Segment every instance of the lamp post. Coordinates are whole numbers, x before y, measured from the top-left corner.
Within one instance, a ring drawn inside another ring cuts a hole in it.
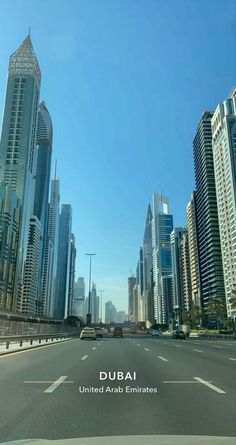
[[[102,295],[104,291],[105,290],[99,290],[99,291],[101,294],[101,302],[100,317],[100,323],[102,323]]]
[[[90,257],[89,275],[89,286],[88,303],[88,312],[86,318],[86,323],[88,326],[91,325],[91,320],[92,316],[91,311],[91,270],[92,256],[94,256],[97,254],[93,253],[86,253],[86,255]]]

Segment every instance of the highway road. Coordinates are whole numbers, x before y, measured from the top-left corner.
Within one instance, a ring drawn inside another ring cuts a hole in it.
[[[175,340],[166,337],[152,338],[142,335],[128,335],[123,338],[114,338],[109,337],[95,341],[75,339],[62,343],[45,346],[0,357],[0,442],[30,438],[45,438],[50,439],[116,435],[150,435],[154,434],[232,436],[236,436],[236,342],[227,340],[203,340],[199,339]],[[106,381],[99,380],[100,371],[106,372],[121,371],[125,374],[136,372],[136,381]],[[107,388],[118,388],[116,392],[106,392]],[[83,392],[86,387],[88,391],[96,391],[95,387],[104,392]],[[131,392],[130,387],[136,392]]]

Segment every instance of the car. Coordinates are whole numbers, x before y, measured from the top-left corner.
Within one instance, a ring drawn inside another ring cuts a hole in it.
[[[95,327],[94,330],[95,328],[96,337],[103,337],[103,329],[100,327]]]
[[[123,331],[121,327],[115,327],[113,331],[113,338],[116,337],[123,337]]]
[[[159,332],[156,330],[151,330],[151,331],[150,335],[153,336],[159,336]]]
[[[172,338],[175,339],[186,339],[186,336],[184,332],[182,331],[174,331],[172,334]]]
[[[80,339],[82,340],[86,338],[89,338],[93,340],[96,340],[96,333],[94,328],[88,327],[84,327],[86,328],[83,328],[80,334]]]

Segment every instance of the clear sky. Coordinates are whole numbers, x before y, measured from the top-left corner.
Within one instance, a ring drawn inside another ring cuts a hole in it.
[[[175,226],[186,224],[186,206],[194,186],[192,143],[196,127],[203,111],[207,109],[214,109],[218,103],[227,97],[236,81],[236,69],[235,0],[10,0],[0,0],[0,109],[2,114],[9,56],[22,43],[31,25],[31,38],[42,72],[41,99],[45,100],[53,120],[54,130],[53,159],[58,158],[58,175],[61,181],[61,203],[71,203],[73,208],[73,230],[76,236],[77,252],[76,274],[88,278],[88,258],[84,254],[91,251],[97,254],[93,263],[93,277],[98,289],[104,289],[104,301],[111,299],[118,309],[127,310],[127,279],[131,269],[135,273],[139,247],[142,242],[147,207],[151,193],[161,191],[169,198]]]

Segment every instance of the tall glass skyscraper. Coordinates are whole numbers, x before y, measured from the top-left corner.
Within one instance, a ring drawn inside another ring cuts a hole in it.
[[[236,88],[229,99],[218,105],[213,116],[212,121],[213,152],[216,186],[216,192],[220,233],[223,265],[227,312],[228,316],[232,317],[236,317],[236,310],[231,307],[230,299],[233,295],[233,291],[236,291]]]
[[[168,199],[159,194],[155,193],[153,195],[153,206],[152,213],[153,217],[152,222],[152,243],[153,265],[154,302],[154,317],[157,323],[163,324],[167,324],[169,319],[172,317],[173,305],[173,284],[172,269],[171,252],[170,235],[173,229],[173,216],[169,214],[169,204]]]
[[[20,204],[21,208],[18,237],[18,246],[17,257],[15,263],[16,270],[14,276],[12,310],[16,310],[21,311],[25,309],[23,287],[24,273],[26,261],[29,229],[30,215],[32,204],[32,178],[35,152],[36,132],[37,115],[40,87],[41,75],[39,65],[34,52],[30,36],[28,35],[25,39],[22,44],[10,57],[6,96],[1,139],[0,146],[0,179],[15,192]]]
[[[212,120],[213,114],[210,110],[203,113],[203,114],[197,129],[196,135],[193,142],[194,156],[194,162],[196,189],[196,221],[200,272],[202,305],[207,310],[208,300],[212,298],[220,298],[225,301],[224,281],[223,274],[219,227],[215,183],[215,176],[213,160],[211,118]]]
[[[149,204],[146,219],[145,228],[143,242],[143,287],[144,309],[144,321],[148,321],[152,324],[154,321],[154,310],[153,287],[153,271],[152,248],[152,212]]]

